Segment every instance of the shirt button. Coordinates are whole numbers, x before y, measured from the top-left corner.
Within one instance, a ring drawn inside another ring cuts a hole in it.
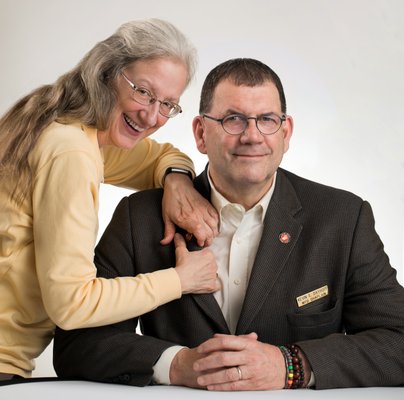
[[[241,281],[240,279],[235,279],[234,282],[235,285],[240,285]]]

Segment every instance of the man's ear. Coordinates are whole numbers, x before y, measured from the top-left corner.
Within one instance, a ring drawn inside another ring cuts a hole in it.
[[[291,116],[287,115],[281,129],[284,137],[284,153],[288,152],[290,140],[292,136],[293,132],[294,124],[293,118]]]
[[[202,116],[196,116],[193,120],[192,125],[194,136],[195,142],[198,149],[202,154],[207,154],[207,152],[205,142],[205,128],[204,121]]]

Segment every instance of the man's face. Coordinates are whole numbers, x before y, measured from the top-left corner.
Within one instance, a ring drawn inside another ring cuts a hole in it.
[[[210,175],[217,189],[230,200],[235,201],[236,193],[252,193],[264,195],[271,186],[274,174],[281,162],[283,155],[288,149],[293,129],[293,122],[291,117],[287,116],[280,129],[272,135],[262,135],[257,128],[255,120],[250,119],[245,132],[240,135],[230,135],[225,132],[220,122],[198,116],[193,121],[194,134],[198,149],[202,153],[207,154],[210,162]],[[236,86],[232,81],[226,80],[218,84],[215,91],[211,109],[207,115],[220,119],[231,114],[242,114],[248,117],[255,117],[271,113],[282,115],[279,95],[275,85],[271,82],[267,82],[261,86],[252,87],[244,86]]]

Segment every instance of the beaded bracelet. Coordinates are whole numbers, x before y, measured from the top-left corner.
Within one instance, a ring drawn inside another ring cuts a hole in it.
[[[293,381],[291,385],[291,389],[303,388],[304,384],[304,376],[305,378],[303,363],[302,358],[300,353],[301,351],[298,346],[294,344],[284,346],[289,350],[291,357],[293,368]]]
[[[287,347],[283,346],[278,346],[280,349],[284,357],[286,369],[285,389],[289,389],[292,387],[294,374],[294,370],[292,361],[292,357],[290,351]]]
[[[278,346],[280,349],[284,357],[286,369],[286,374],[285,389],[296,389],[304,387],[304,377],[305,377],[303,364],[302,359],[300,355],[300,350],[297,345],[291,344],[292,345]]]

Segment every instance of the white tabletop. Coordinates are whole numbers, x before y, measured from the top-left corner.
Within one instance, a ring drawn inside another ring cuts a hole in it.
[[[242,392],[211,392],[181,387],[167,386],[160,386],[138,387],[78,381],[52,381],[48,382],[34,382],[0,386],[0,400],[116,400],[190,400],[231,400],[280,399],[287,400],[291,399],[308,400],[318,399],[325,400],[404,400],[404,388],[365,388],[322,390],[313,390],[309,389],[293,390]]]

